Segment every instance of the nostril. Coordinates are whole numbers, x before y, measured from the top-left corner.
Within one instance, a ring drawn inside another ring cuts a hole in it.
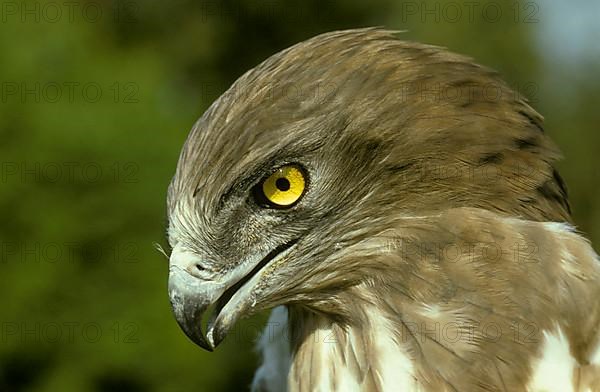
[[[205,276],[210,270],[210,262],[205,257],[187,249],[178,244],[172,251],[170,258],[170,265],[176,266],[190,274],[199,278]]]
[[[207,268],[205,267],[200,263],[190,263],[187,268],[188,273],[196,277],[197,278],[203,278],[206,276],[207,272]]]

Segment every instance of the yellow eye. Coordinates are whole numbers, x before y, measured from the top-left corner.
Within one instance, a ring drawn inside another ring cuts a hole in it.
[[[280,168],[263,181],[262,186],[262,192],[266,201],[276,206],[285,207],[291,206],[300,199],[304,192],[306,184],[306,180],[304,172],[301,168],[295,165],[288,165]]]

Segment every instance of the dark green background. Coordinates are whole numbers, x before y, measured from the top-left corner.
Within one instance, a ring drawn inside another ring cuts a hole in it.
[[[147,390],[152,391],[203,391],[244,389],[249,383],[257,360],[251,350],[260,325],[260,317],[240,325],[215,354],[205,353],[187,340],[172,318],[166,291],[167,259],[154,249],[153,243],[165,243],[165,193],[184,140],[195,119],[243,72],[282,48],[329,30],[378,25],[407,31],[404,38],[448,47],[497,70],[546,117],[546,129],[567,156],[559,167],[568,185],[577,226],[593,240],[600,241],[600,215],[598,166],[600,138],[598,47],[589,47],[571,62],[560,61],[560,49],[571,46],[568,34],[554,43],[554,37],[539,39],[572,15],[551,18],[550,3],[495,2],[495,8],[486,8],[486,2],[474,2],[471,14],[464,2],[348,1],[178,1],[70,2],[3,1],[0,17],[0,161],[2,165],[0,184],[0,298],[0,390],[75,391]]]

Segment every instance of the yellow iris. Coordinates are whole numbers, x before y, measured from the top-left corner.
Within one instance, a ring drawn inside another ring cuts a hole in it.
[[[300,199],[305,189],[305,177],[303,172],[297,165],[288,165],[280,168],[268,177],[262,184],[262,190],[267,201],[277,206],[290,206]]]

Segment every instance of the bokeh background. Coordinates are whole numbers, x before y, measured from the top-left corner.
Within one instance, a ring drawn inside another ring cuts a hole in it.
[[[258,360],[251,350],[263,319],[259,316],[240,325],[215,354],[205,353],[185,338],[172,317],[166,293],[167,259],[154,249],[153,243],[165,244],[165,193],[186,135],[199,115],[241,74],[275,52],[321,32],[354,27],[377,26],[406,30],[404,38],[451,48],[497,70],[546,117],[546,130],[563,150],[566,159],[558,166],[569,188],[576,223],[597,245],[600,241],[600,176],[598,172],[600,160],[600,25],[596,20],[600,10],[597,0],[565,2],[375,0],[371,1],[312,0],[156,1],[1,1],[0,10],[0,391],[234,391],[247,389]]]

